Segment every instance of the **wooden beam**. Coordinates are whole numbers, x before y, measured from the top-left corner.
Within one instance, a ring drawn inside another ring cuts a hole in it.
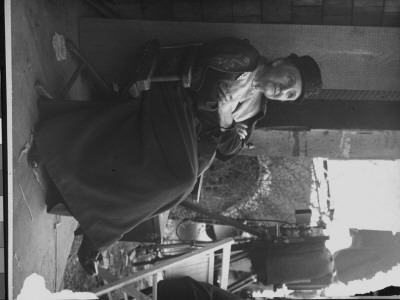
[[[80,45],[81,49],[95,65],[101,74],[112,83],[117,79],[132,74],[134,67],[135,54],[141,51],[145,42],[151,38],[158,38],[163,45],[199,40],[203,41],[226,36],[233,36],[239,38],[247,38],[262,54],[271,59],[289,55],[293,53],[313,56],[321,65],[325,89],[377,90],[400,91],[398,80],[400,76],[400,61],[398,53],[400,46],[400,28],[389,28],[384,27],[376,28],[367,27],[267,24],[243,24],[221,23],[217,26],[213,23],[195,23],[130,20],[111,20],[82,18],[80,22]]]
[[[325,0],[323,4],[323,12],[324,16],[351,16],[352,12],[353,2],[353,0]]]
[[[232,0],[221,0],[217,1],[211,0],[203,0],[203,6],[205,21],[208,22],[216,22],[221,23],[228,22],[232,22],[233,10],[233,5],[231,1]]]
[[[384,4],[384,0],[354,0],[354,7],[356,7],[377,6],[382,7]]]
[[[370,131],[360,132],[352,131],[330,130],[291,131],[258,129],[254,131],[250,141],[255,147],[252,149],[244,149],[240,154],[247,155],[264,155],[272,157],[298,156],[311,157],[321,157],[333,159],[387,159],[389,160],[400,159],[400,131]]]
[[[142,9],[145,19],[152,20],[173,20],[173,13],[172,0],[142,0]]]
[[[323,2],[322,0],[293,0],[293,6],[321,6]]]
[[[371,101],[349,100],[330,100],[308,99],[299,104],[293,103],[285,103],[277,101],[270,101],[267,106],[267,113],[265,117],[258,122],[257,127],[266,129],[287,127],[291,128],[324,129],[353,130],[400,130],[400,101]]]
[[[292,17],[292,9],[291,0],[264,0],[261,2],[262,6],[262,21],[270,23],[291,23]]]
[[[382,22],[382,20],[383,6],[362,6],[358,7],[354,7],[353,12],[353,18],[352,25],[363,26],[381,26]]]
[[[400,11],[400,1],[396,0],[385,0],[384,5],[384,12],[391,13],[399,13]]]
[[[292,8],[293,10],[292,15],[293,13],[292,21],[293,19],[293,23],[298,24],[321,24],[322,22],[322,6],[297,6]]]
[[[316,96],[310,98],[314,99],[325,100],[371,100],[378,101],[376,100],[389,101],[400,101],[400,91],[370,90],[348,90],[322,89],[320,93]]]
[[[261,4],[260,0],[232,0],[233,2],[233,20],[234,22],[243,23],[260,23],[261,21]]]
[[[352,17],[350,16],[337,16],[333,15],[333,16],[328,15],[324,15],[323,18],[323,24],[326,25],[340,25],[342,26],[347,25],[351,25],[352,21]]]
[[[383,15],[382,26],[396,27],[400,26],[400,12],[384,12]]]
[[[179,21],[203,21],[203,14],[202,5],[200,2],[178,1],[174,1],[173,5],[174,19],[174,20]]]

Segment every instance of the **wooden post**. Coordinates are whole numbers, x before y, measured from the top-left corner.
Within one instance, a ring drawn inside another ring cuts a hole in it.
[[[228,285],[229,269],[230,261],[231,245],[226,245],[223,249],[222,261],[221,270],[221,277],[220,288],[226,290]]]

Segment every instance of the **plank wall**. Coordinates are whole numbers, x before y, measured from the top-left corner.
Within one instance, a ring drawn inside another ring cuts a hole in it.
[[[122,18],[127,18],[151,20],[192,21],[201,22],[218,22],[257,23],[304,24],[313,25],[343,25],[366,26],[389,26],[396,27],[400,26],[400,1],[396,0],[201,0],[197,1],[191,0],[113,0],[104,5],[115,15]]]

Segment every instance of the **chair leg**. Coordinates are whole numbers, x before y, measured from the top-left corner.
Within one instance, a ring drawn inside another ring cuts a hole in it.
[[[82,68],[78,73],[78,69],[73,75],[76,78],[72,81],[73,76],[72,78],[71,76],[71,86],[82,69],[83,68],[86,68],[85,69],[96,82],[110,94],[115,94],[111,88],[109,86],[102,78],[83,55],[79,51],[75,45],[71,40],[67,39],[66,42],[66,47],[69,52],[79,63],[79,64],[78,68]]]
[[[61,92],[59,96],[60,100],[65,100],[67,94],[76,80],[79,75],[83,69],[84,65],[81,63],[80,62],[77,68],[74,72]]]

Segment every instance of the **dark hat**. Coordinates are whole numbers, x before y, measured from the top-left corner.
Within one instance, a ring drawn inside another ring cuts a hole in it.
[[[322,83],[321,72],[319,67],[317,63],[312,57],[308,56],[302,56],[300,57],[295,54],[292,54],[284,59],[291,62],[297,67],[300,72],[302,79],[302,91],[300,97],[295,101],[301,102],[305,98],[317,95],[320,91],[322,87]]]

